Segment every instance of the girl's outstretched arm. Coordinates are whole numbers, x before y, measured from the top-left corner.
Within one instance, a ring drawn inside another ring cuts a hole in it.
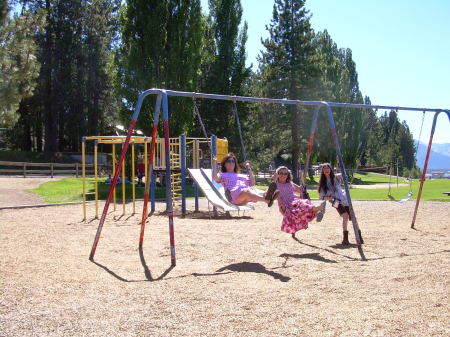
[[[247,168],[249,175],[249,186],[253,186],[256,185],[256,181],[254,176],[253,173],[250,163],[248,161],[245,163],[245,167]]]
[[[292,184],[294,187],[294,192],[302,194],[303,192],[303,187],[292,182]]]
[[[217,157],[213,156],[212,159],[212,179],[220,184],[221,180],[218,174],[217,163]]]

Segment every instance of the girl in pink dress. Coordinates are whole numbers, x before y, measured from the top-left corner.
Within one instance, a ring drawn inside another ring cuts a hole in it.
[[[238,205],[244,204],[248,202],[257,202],[259,201],[267,203],[269,207],[272,205],[274,200],[278,197],[279,192],[275,190],[270,190],[266,193],[260,192],[250,187],[255,185],[256,183],[250,164],[246,161],[245,165],[249,173],[249,175],[240,174],[240,168],[235,155],[232,152],[222,158],[220,172],[217,172],[217,158],[213,156],[213,170],[212,174],[213,178],[216,182],[221,183],[230,194],[231,196],[231,203]]]
[[[276,187],[280,192],[278,199],[279,210],[283,217],[281,228],[282,231],[292,234],[292,237],[295,238],[295,233],[300,230],[308,228],[308,223],[312,221],[317,215],[317,221],[321,221],[323,217],[326,202],[324,202],[319,206],[314,206],[310,200],[306,199],[301,199],[296,193],[302,195],[303,191],[301,187],[293,183],[291,173],[287,167],[281,166],[275,171],[274,180]]]

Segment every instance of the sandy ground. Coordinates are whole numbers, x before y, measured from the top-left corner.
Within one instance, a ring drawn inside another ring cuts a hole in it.
[[[450,203],[426,202],[421,205],[415,230],[409,229],[414,203],[376,202],[356,201],[355,208],[366,243],[363,247],[365,261],[354,246],[346,248],[340,245],[341,236],[340,219],[334,209],[328,207],[324,220],[297,234],[298,241],[279,230],[281,219],[276,209],[258,205],[255,211],[227,218],[210,219],[205,202],[201,204],[203,212],[174,219],[177,266],[171,269],[167,217],[161,214],[162,204],[147,223],[143,248],[138,248],[139,216],[121,215],[121,208],[108,214],[93,263],[88,258],[98,225],[92,205],[88,206],[89,221],[82,222],[82,207],[78,205],[0,211],[0,336],[449,336],[450,247],[449,230]]]

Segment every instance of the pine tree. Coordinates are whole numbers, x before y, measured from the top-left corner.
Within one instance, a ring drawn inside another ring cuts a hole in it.
[[[25,10],[20,14],[16,14],[11,18],[6,16],[4,20],[5,24],[0,28],[0,55],[2,74],[0,78],[0,126],[5,127],[11,127],[17,120],[18,116],[16,112],[19,106],[20,101],[32,95],[36,85],[36,77],[38,76],[40,65],[36,57],[36,45],[34,41],[34,36],[42,27],[44,22],[42,12],[35,15],[29,11]]]
[[[370,136],[372,132],[376,132],[377,127],[378,129],[379,123],[378,118],[374,109],[365,109],[361,111],[362,115],[362,128],[360,138],[361,145],[360,146],[358,155],[359,157],[359,164],[363,166],[367,165],[369,160],[368,149]],[[364,100],[364,104],[371,105],[370,97],[366,96]]]
[[[204,53],[202,63],[202,77],[200,91],[210,93],[230,95],[244,95],[246,91],[245,87],[250,75],[250,69],[245,67],[246,53],[245,45],[247,40],[247,25],[245,21],[241,27],[242,15],[242,8],[240,0],[209,0],[209,14],[206,20],[204,40]],[[199,102],[201,113],[208,131],[220,137],[227,137],[230,141],[230,149],[238,154],[240,141],[230,102],[205,100]],[[237,102],[242,128],[245,127],[249,111],[246,105]]]
[[[312,100],[316,97],[316,86],[320,75],[319,60],[313,41],[315,35],[311,27],[309,11],[304,8],[305,0],[275,0],[272,19],[267,29],[269,33],[269,38],[263,41],[264,50],[260,59],[260,72],[263,76],[265,91],[269,97],[273,97],[293,99]],[[307,109],[294,106],[287,106],[287,112],[288,120],[284,126],[290,125],[291,135],[292,166],[295,180],[298,181],[298,173],[300,154],[301,127],[304,123]]]
[[[124,98],[121,113],[124,120],[129,120],[139,93],[146,89],[155,87],[187,91],[195,91],[198,85],[201,54],[201,46],[203,31],[200,0],[128,0],[122,9],[121,19],[123,43],[116,56],[117,73],[116,82],[119,96]],[[172,98],[170,104],[170,113],[175,118],[170,118],[170,134],[178,134],[189,129],[192,124],[192,103],[185,99]],[[152,100],[147,100],[143,107],[143,111],[137,125],[149,134],[151,124],[149,111],[153,111],[153,104]]]
[[[316,42],[321,61],[321,83],[320,100],[354,103],[362,104],[364,102],[361,93],[359,89],[358,76],[355,63],[352,58],[352,51],[348,48],[338,48],[336,44],[326,30],[317,34],[316,38]],[[344,163],[349,167],[355,167],[359,165],[361,140],[360,139],[363,129],[363,117],[364,113],[361,109],[338,108],[333,109],[336,127],[340,142]],[[336,159],[334,144],[330,140],[328,132],[329,126],[328,120],[323,119],[319,121],[319,128],[317,136],[318,159],[334,163]]]
[[[9,8],[7,0],[3,0],[5,1],[0,2],[0,27],[2,27],[5,23],[8,13]]]
[[[30,0],[23,5],[34,13],[45,12],[46,22],[43,32],[35,35],[37,50],[37,59],[41,66],[36,89],[33,96],[29,100],[22,102],[18,111],[22,124],[17,124],[12,134],[19,135],[19,129],[28,130],[23,136],[33,139],[31,141],[18,141],[16,136],[16,146],[20,148],[31,146],[33,150],[53,152],[68,150],[77,152],[80,148],[80,138],[92,132],[96,135],[105,129],[104,115],[114,111],[112,84],[108,68],[113,35],[118,26],[114,22],[120,0],[72,0],[68,1]]]

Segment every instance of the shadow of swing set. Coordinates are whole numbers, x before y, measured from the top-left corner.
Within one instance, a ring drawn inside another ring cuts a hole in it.
[[[433,122],[425,161],[423,169],[411,227],[414,227],[428,163],[438,115],[442,112],[447,115],[450,123],[450,110],[446,109],[421,108],[375,105],[343,103],[319,101],[306,101],[287,99],[264,98],[184,92],[154,88],[142,92],[139,96],[125,140],[122,145],[122,151],[116,166],[115,171],[91,250],[89,259],[93,261],[108,210],[122,167],[144,99],[150,95],[156,95],[156,101],[153,116],[153,124],[146,176],[154,178],[152,174],[155,165],[154,156],[157,140],[157,131],[162,107],[164,138],[164,145],[166,188],[166,203],[169,226],[169,234],[171,261],[171,267],[176,266],[172,189],[171,179],[172,175],[169,130],[169,96],[192,98],[194,105],[194,113],[198,112],[195,102],[195,98],[230,101],[234,103],[234,107],[237,101],[243,102],[305,106],[310,106],[314,108],[314,113],[312,121],[305,166],[306,171],[309,164],[313,146],[319,111],[324,108],[329,122],[331,134],[335,147],[339,165],[341,169],[344,186],[348,201],[358,250],[363,260],[365,259],[361,244],[361,240],[358,223],[352,203],[348,180],[338,138],[332,109],[333,107],[342,108],[401,110],[406,111],[429,113],[434,113]],[[146,184],[145,188],[139,242],[139,248],[142,249],[146,221],[148,217],[148,203],[151,184]],[[236,118],[238,123],[242,146],[243,142],[238,118]],[[201,122],[204,134],[207,133]],[[245,159],[245,151],[243,147],[242,149]],[[237,113],[234,108],[233,113]]]

